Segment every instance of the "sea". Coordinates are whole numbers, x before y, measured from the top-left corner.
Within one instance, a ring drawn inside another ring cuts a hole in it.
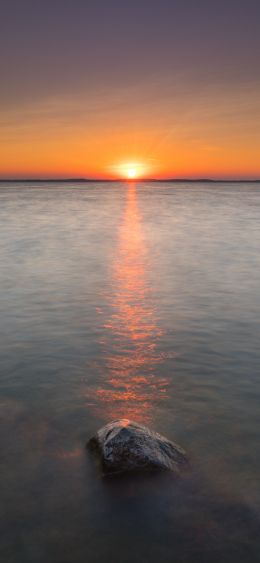
[[[1,364],[0,387],[1,494],[0,515],[2,534],[0,558],[3,563],[173,563],[260,563],[260,183],[234,182],[69,182],[1,182],[0,187],[0,332]],[[105,477],[86,443],[102,425],[119,418],[128,418],[150,427],[182,446],[189,456],[190,468],[181,478],[175,478],[170,473]]]

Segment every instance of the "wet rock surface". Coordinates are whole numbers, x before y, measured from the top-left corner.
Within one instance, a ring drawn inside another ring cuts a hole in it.
[[[179,476],[183,470],[188,467],[188,459],[183,449],[163,436],[153,431],[146,427],[126,419],[120,419],[112,422],[101,428],[94,437],[90,439],[87,445],[89,448],[96,451],[100,459],[103,469],[105,473],[121,473],[135,471],[170,471]]]

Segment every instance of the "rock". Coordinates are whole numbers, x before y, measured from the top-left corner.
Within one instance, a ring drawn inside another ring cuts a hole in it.
[[[152,470],[163,471],[170,471],[178,475],[188,466],[188,461],[184,450],[177,445],[166,438],[146,427],[126,419],[120,419],[112,422],[101,428],[93,438],[86,445],[98,453],[103,469],[105,473],[120,473],[124,472]]]

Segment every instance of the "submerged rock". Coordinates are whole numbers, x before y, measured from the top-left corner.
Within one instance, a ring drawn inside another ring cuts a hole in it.
[[[188,461],[184,450],[177,445],[166,438],[146,427],[126,419],[120,419],[112,422],[101,428],[94,437],[89,440],[87,446],[97,451],[105,473],[120,473],[124,472],[152,470],[163,471],[167,470],[179,475],[184,468],[188,466]]]

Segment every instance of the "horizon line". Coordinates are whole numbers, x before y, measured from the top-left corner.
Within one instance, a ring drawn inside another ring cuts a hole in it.
[[[90,178],[78,177],[56,178],[42,178],[44,177],[36,178],[31,178],[21,177],[19,178],[0,178],[0,183],[9,182],[15,182],[19,183],[26,182],[53,183],[72,182],[85,183],[96,182],[103,183],[101,182],[110,183],[120,182],[127,183],[133,183],[156,182],[160,183],[167,182],[200,182],[221,183],[235,182],[240,183],[245,182],[260,183],[260,178],[242,178],[236,179],[226,178],[228,179],[223,178],[219,179],[215,178],[181,178],[183,177],[177,178],[138,178],[134,179],[122,178]]]

